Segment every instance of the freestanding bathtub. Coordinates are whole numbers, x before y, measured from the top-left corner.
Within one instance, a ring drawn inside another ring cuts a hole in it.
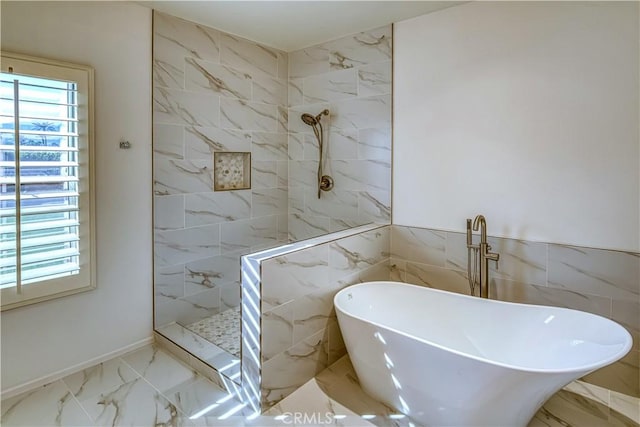
[[[396,282],[368,282],[347,287],[336,294],[334,301],[339,323],[349,355],[364,391],[376,399],[400,411],[426,426],[525,426],[548,398],[568,383],[621,358],[631,349],[632,337],[623,327],[608,319],[576,310],[495,301]]]

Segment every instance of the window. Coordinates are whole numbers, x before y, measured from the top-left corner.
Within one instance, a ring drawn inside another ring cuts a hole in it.
[[[3,310],[95,288],[93,213],[92,164],[93,149],[92,118],[93,69],[84,66],[2,52],[0,87],[0,286],[1,308]]]

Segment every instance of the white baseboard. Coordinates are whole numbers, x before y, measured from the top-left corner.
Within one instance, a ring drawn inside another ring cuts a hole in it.
[[[154,341],[153,335],[147,338],[121,348],[86,361],[50,374],[4,390],[0,394],[0,398],[3,400],[48,384],[80,371],[137,349],[149,344]]]

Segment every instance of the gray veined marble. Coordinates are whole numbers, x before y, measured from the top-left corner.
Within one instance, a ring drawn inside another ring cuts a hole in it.
[[[313,104],[325,102],[329,102],[352,98],[358,96],[358,76],[356,70],[340,70],[304,78],[303,87],[303,97],[304,104]]]
[[[377,62],[391,60],[391,25],[342,38],[326,44],[330,54],[330,65],[332,69],[343,69],[357,67]]]
[[[185,203],[183,195],[172,195],[168,196],[154,196],[154,230],[168,230],[184,228],[185,226]]]
[[[252,158],[255,160],[270,160],[287,161],[287,147],[288,135],[284,133],[253,132],[252,137]]]
[[[223,223],[221,225],[221,238],[220,240],[222,249],[226,252],[239,251],[247,252],[253,248],[272,245],[276,243],[277,231],[277,216],[267,216],[249,219]]]
[[[251,75],[258,74],[266,74],[274,77],[278,77],[278,70],[279,56],[278,51],[242,38],[224,33],[221,33],[221,40],[222,47],[221,52],[221,63],[246,71]]]
[[[329,264],[332,280],[337,280],[348,275],[364,270],[380,262],[389,257],[388,249],[390,242],[390,234],[388,228],[382,228],[342,239],[330,244],[329,257]]]
[[[318,45],[289,53],[289,77],[292,78],[306,77],[312,75],[330,72],[329,61],[329,50],[323,45]]]
[[[371,64],[358,69],[358,80],[359,96],[371,96],[391,93],[391,83],[392,61],[384,62]]]
[[[163,231],[157,231],[155,234],[155,259],[158,266],[165,266],[179,264],[200,259],[212,257],[220,254],[220,225],[209,225],[207,226],[195,227],[181,230]]]
[[[185,292],[185,284],[184,265],[182,264],[175,265],[163,268],[156,268],[154,274],[154,293],[156,297],[161,296],[169,298],[178,298],[184,296]]]
[[[252,190],[252,217],[258,217],[281,214],[286,214],[287,194],[287,188],[273,188],[271,189],[256,189]]]
[[[208,192],[212,190],[213,186],[213,158],[206,160],[167,160],[159,159],[154,161],[154,194],[161,196],[177,194],[200,192]]]
[[[278,111],[275,105],[251,102],[236,99],[226,98],[220,100],[221,127],[226,128],[256,131],[263,131],[278,132]]]
[[[217,94],[223,96],[244,99],[251,99],[252,89],[252,81],[251,76],[243,72],[218,64],[195,59],[193,58],[187,58],[185,75],[186,83],[186,89],[192,91]]]
[[[290,348],[293,344],[293,332],[294,328],[293,321],[293,302],[288,302],[263,313],[261,319],[262,325],[261,348],[261,358],[262,362],[266,361]]]
[[[289,167],[289,177],[292,187],[297,187],[302,186],[310,188],[317,188],[317,176],[318,160],[305,160],[303,161],[291,161]]]
[[[391,226],[391,257],[411,261],[445,267],[445,255],[446,233],[439,231],[419,228],[400,226]]]
[[[252,206],[251,199],[251,192],[242,190],[238,191],[230,191],[211,193],[205,193],[187,194],[185,197],[185,210],[186,226],[191,227],[250,218]]]
[[[368,97],[356,98],[338,101],[332,104],[332,126],[339,129],[357,128],[358,129],[366,128],[385,127],[391,127],[391,95],[380,95]]]
[[[278,79],[262,75],[257,75],[253,77],[252,97],[253,101],[276,105],[286,106],[288,102],[288,84],[286,80],[282,79]]]
[[[289,216],[288,222],[289,226],[289,236],[291,240],[301,240],[310,238],[330,233],[331,231],[331,220],[327,217],[320,217],[294,213]]]
[[[330,163],[330,169],[333,174],[337,186],[339,184],[341,189],[355,191],[371,191],[390,190],[391,164],[384,161],[374,160],[332,160]]]
[[[156,87],[153,91],[153,101],[154,123],[202,126],[218,126],[220,119],[219,115],[220,107],[220,96],[201,93],[188,92],[172,89]]]
[[[389,223],[391,220],[391,191],[375,191],[365,192],[367,191],[358,193],[358,216],[362,222]]]
[[[219,287],[236,282],[240,280],[240,252],[232,252],[209,258],[187,263],[184,268],[184,279],[185,293],[188,295],[200,292],[210,288]]]
[[[288,80],[288,107],[303,105],[303,78],[292,78]]]
[[[213,152],[218,151],[243,152],[247,152],[251,151],[251,133],[240,130],[223,129],[210,127],[201,127],[187,126],[185,129],[185,158],[190,159],[211,159]]]
[[[176,125],[154,124],[153,129],[154,140],[153,147],[153,152],[154,158],[175,159],[179,160],[184,158],[184,140],[183,127]]]
[[[154,42],[162,40],[168,42],[160,47],[154,47],[154,55],[170,58],[174,61],[183,60],[187,57],[196,58],[215,62],[219,62],[219,53],[220,35],[217,30],[172,16],[154,11]]]
[[[391,127],[381,127],[379,128],[358,129],[358,159],[381,160],[391,163]]]
[[[253,189],[264,188],[274,188],[278,186],[278,161],[263,161],[253,160],[252,165],[251,180]]]
[[[326,152],[327,150],[327,158],[334,159],[358,159],[358,148],[359,144],[358,139],[358,131],[354,129],[347,129],[345,130],[340,130],[330,131],[328,134]]]
[[[323,193],[321,199],[317,199],[317,190],[314,188],[308,188],[305,193],[305,210],[306,214],[318,216],[324,216],[342,220],[357,219],[358,215],[358,193],[351,191],[333,190],[330,192]]]

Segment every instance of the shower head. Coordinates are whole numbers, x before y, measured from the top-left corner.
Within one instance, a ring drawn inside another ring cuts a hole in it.
[[[305,113],[301,115],[301,118],[304,123],[310,126],[316,126],[320,122],[322,115],[329,115],[329,110],[325,109],[316,116],[312,116],[311,114]]]
[[[301,118],[304,123],[310,126],[315,126],[318,122],[317,118],[307,113],[305,113],[301,115]]]

